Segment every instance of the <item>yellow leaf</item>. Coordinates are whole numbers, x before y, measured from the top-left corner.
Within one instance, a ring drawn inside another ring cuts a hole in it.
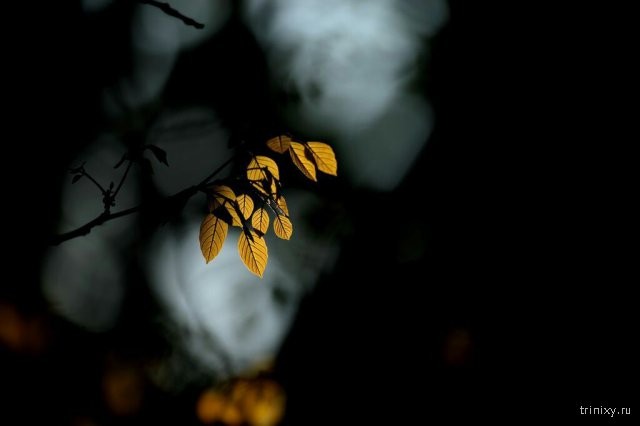
[[[321,142],[307,142],[306,146],[311,153],[318,169],[323,172],[330,175],[337,176],[337,162],[335,154],[331,146]]]
[[[286,202],[281,195],[277,200],[277,202],[275,198],[268,198],[266,201],[269,206],[276,215],[280,215],[284,216],[289,217],[289,213],[288,208]]]
[[[289,216],[289,212],[288,207],[285,200],[284,196],[280,196],[277,200],[277,204],[280,208],[286,215],[287,216]]]
[[[238,210],[236,201],[231,202],[225,201],[222,205],[230,217],[231,221],[230,225],[240,227],[242,226],[242,222],[239,213],[238,215]],[[224,220],[228,221],[229,217],[223,217]]]
[[[306,156],[305,151],[305,147],[300,143],[294,142],[290,143],[289,151],[292,159],[294,163],[303,174],[308,178],[314,181],[317,181],[316,176],[316,170],[314,165]]]
[[[269,181],[271,176],[276,179],[280,180],[278,167],[273,159],[265,156],[254,156],[247,167],[247,178],[251,181],[260,181],[265,180]]]
[[[274,231],[277,237],[285,240],[289,240],[291,236],[293,231],[292,224],[289,218],[283,215],[277,214],[274,220],[273,225]]]
[[[270,183],[267,181],[250,182],[253,187],[262,194],[269,196],[276,196],[278,193],[278,185],[276,180],[272,178]]]
[[[202,253],[207,263],[214,259],[219,253],[227,236],[228,226],[223,220],[217,217],[212,214],[208,214],[203,221],[200,228],[199,240]]]
[[[229,187],[225,185],[216,185],[210,188],[210,190],[213,195],[213,198],[211,202],[209,207],[211,212],[225,203],[225,201],[229,202],[233,202],[236,198],[234,191]]]
[[[248,220],[253,212],[254,208],[254,203],[250,196],[246,195],[247,194],[242,194],[237,197],[236,201],[241,213],[245,220]]]
[[[291,143],[291,138],[285,135],[280,135],[282,136],[277,136],[268,140],[266,144],[272,150],[281,154],[285,153],[289,149],[290,141]]]
[[[267,246],[263,238],[258,235],[254,230],[249,232],[242,232],[238,241],[238,249],[240,257],[243,262],[251,272],[262,278],[267,264],[268,256]]]
[[[233,190],[229,187],[225,185],[215,185],[208,189],[211,191],[212,197],[209,202],[209,211],[213,213],[217,208],[223,207],[228,213],[230,217],[232,226],[241,226],[241,221],[236,209],[236,196]],[[222,219],[228,222],[229,218],[223,215]]]
[[[252,219],[252,225],[254,229],[260,232],[264,235],[267,232],[269,224],[269,216],[267,212],[264,208],[258,208],[254,213]]]
[[[263,182],[259,181],[261,182],[251,182],[252,187],[259,191],[261,193],[265,195],[269,195],[268,191],[265,190],[263,186]]]

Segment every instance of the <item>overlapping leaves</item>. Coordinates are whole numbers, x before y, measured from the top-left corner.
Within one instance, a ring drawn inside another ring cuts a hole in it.
[[[271,157],[253,154],[246,168],[246,175],[229,185],[213,185],[207,190],[209,211],[203,220],[200,230],[200,245],[202,253],[207,263],[214,259],[220,252],[228,233],[229,226],[242,228],[238,241],[238,250],[241,260],[252,273],[262,277],[265,271],[268,259],[268,251],[265,238],[271,223],[274,234],[279,238],[287,240],[293,236],[293,225],[290,219],[287,203],[281,192],[280,173],[277,163]],[[329,145],[321,142],[300,142],[284,135],[269,139],[266,144],[269,149],[281,154],[288,152],[294,165],[309,179],[317,182],[317,171],[337,177],[337,163],[334,151]],[[238,194],[230,186],[241,188]]]

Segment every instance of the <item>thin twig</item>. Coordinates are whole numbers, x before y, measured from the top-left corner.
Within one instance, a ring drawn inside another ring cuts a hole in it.
[[[117,187],[113,193],[112,197],[115,201],[115,198],[119,192],[122,186],[125,181],[129,171],[132,165],[132,161],[129,160],[129,161],[126,168],[124,173]]]
[[[204,179],[197,185],[197,189],[199,190],[203,190],[208,185],[209,181],[233,161],[234,161],[236,157],[232,156],[215,170],[208,176]]]
[[[95,186],[100,190],[103,195],[105,195],[107,192],[102,185],[87,172],[86,171],[83,166],[83,168],[81,170],[82,175],[86,176],[90,181],[94,183]]]
[[[58,245],[63,242],[71,239],[89,234],[94,227],[101,225],[111,220],[141,211],[141,206],[137,206],[132,208],[114,213],[104,212],[89,222],[71,231],[61,234],[53,236],[50,241],[50,245]]]
[[[177,201],[182,198],[189,199],[199,191],[203,191],[214,177],[235,160],[236,156],[232,156],[198,184],[187,188],[175,194],[155,202],[146,205],[142,204],[128,209],[113,213],[106,210],[98,216],[89,222],[71,231],[62,234],[54,235],[50,240],[50,245],[58,245],[66,241],[89,234],[94,227],[99,226],[109,221],[135,213],[155,205],[156,209],[164,206],[171,205],[173,201]],[[115,190],[117,194],[119,188]]]
[[[174,17],[182,21],[186,25],[191,26],[197,29],[201,29],[204,28],[204,24],[198,22],[193,19],[186,16],[170,6],[170,4],[153,0],[139,0],[140,4],[145,4],[153,6],[159,9],[169,16]]]

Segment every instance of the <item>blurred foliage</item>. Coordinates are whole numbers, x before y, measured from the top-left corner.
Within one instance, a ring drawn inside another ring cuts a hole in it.
[[[45,350],[48,343],[50,330],[48,325],[42,315],[28,315],[19,311],[16,306],[0,300],[0,345],[4,345],[11,350],[21,354],[30,355],[39,355]]]

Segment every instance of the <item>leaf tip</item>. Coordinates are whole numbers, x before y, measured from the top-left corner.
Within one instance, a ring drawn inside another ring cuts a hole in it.
[[[169,165],[166,151],[154,145],[147,145],[145,148],[150,150],[155,157],[160,163],[164,164],[168,167],[170,166]]]
[[[291,141],[290,137],[285,135],[281,135],[272,138],[267,141],[267,146],[272,150],[276,152],[281,154],[285,153],[288,149]]]

